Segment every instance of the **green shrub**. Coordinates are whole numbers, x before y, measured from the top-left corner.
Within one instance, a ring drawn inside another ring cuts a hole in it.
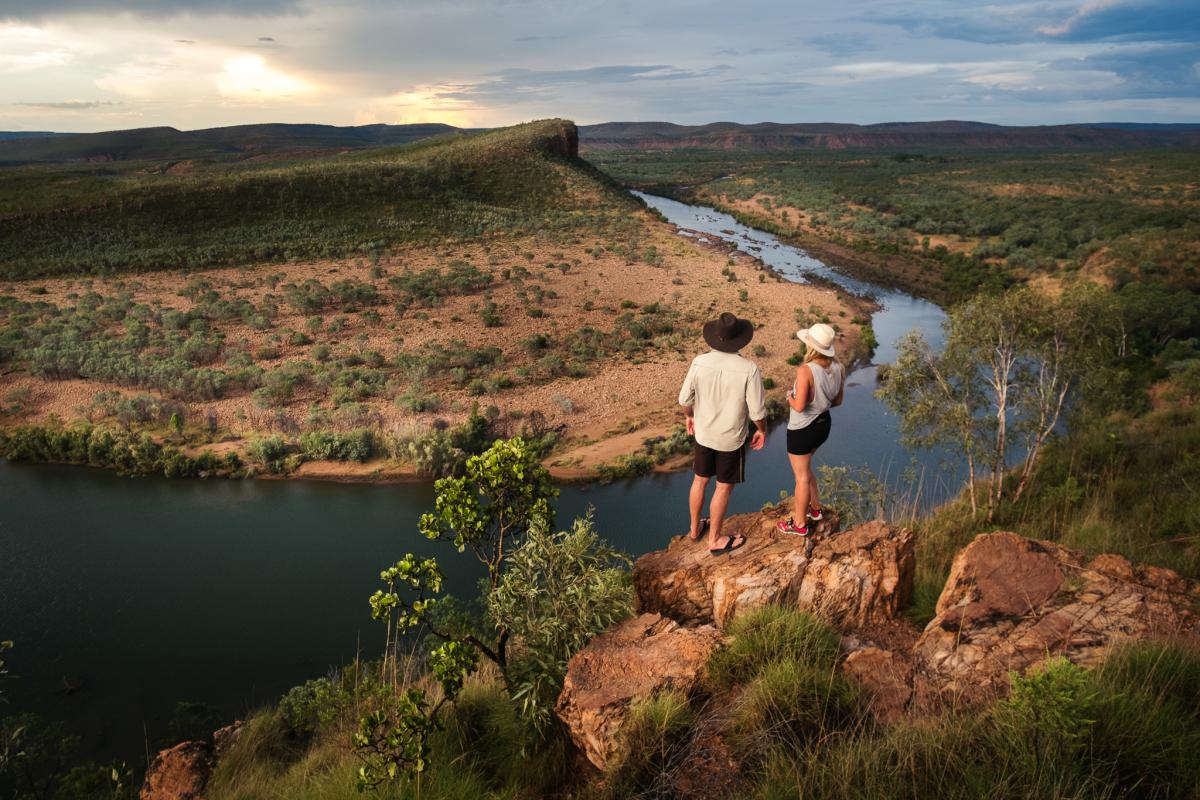
[[[267,471],[276,474],[286,474],[289,470],[288,458],[294,449],[283,438],[277,435],[253,438],[247,446],[247,451],[251,458]]]
[[[370,430],[358,430],[344,433],[328,431],[316,431],[304,433],[300,440],[301,451],[306,458],[317,460],[350,461],[366,462],[375,452],[375,438]]]
[[[695,720],[695,715],[686,696],[677,691],[667,691],[636,703],[631,708],[620,730],[616,756],[607,776],[609,793],[611,797],[660,796],[664,788],[658,786],[668,768],[684,746]]]
[[[707,673],[709,686],[715,691],[723,691],[756,675],[773,661],[788,660],[811,666],[826,674],[831,672],[838,656],[840,639],[836,631],[827,624],[804,612],[772,606],[750,611],[735,618],[726,629],[731,640],[728,646],[714,652],[708,663]]]
[[[544,526],[532,528],[519,548],[507,556],[507,566],[497,587],[486,596],[487,614],[496,628],[509,631],[520,643],[520,648],[510,660],[511,699],[519,704],[522,716],[541,732],[548,729],[570,658],[598,633],[633,612],[632,594],[628,570],[632,560],[599,539],[590,516],[576,520],[571,530],[552,534]]]
[[[598,478],[603,482],[609,482],[636,477],[650,472],[656,466],[653,458],[643,453],[622,454],[615,458],[612,463],[599,465],[596,470]]]

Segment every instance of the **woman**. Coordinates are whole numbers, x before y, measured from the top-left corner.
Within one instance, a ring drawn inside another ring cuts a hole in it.
[[[809,535],[809,523],[819,521],[822,517],[816,479],[811,466],[812,455],[829,437],[831,425],[829,409],[841,404],[843,398],[844,370],[833,347],[835,332],[828,324],[818,324],[797,332],[797,336],[807,347],[804,363],[798,368],[795,383],[787,398],[791,408],[787,433],[787,452],[795,477],[795,509],[793,517],[778,523],[777,528],[784,533],[803,536]]]

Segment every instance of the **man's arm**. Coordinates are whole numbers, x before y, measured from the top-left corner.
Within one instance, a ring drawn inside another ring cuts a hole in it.
[[[695,435],[695,429],[694,413],[695,391],[695,386],[694,381],[695,367],[694,362],[689,369],[681,388],[678,401],[683,406],[686,419],[686,430],[688,435]]]
[[[765,443],[766,427],[766,416],[765,391],[760,370],[756,366],[747,382],[746,391],[746,399],[749,416],[756,428],[750,443],[751,450],[761,450]]]

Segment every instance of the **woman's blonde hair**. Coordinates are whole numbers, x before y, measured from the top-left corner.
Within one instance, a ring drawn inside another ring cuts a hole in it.
[[[823,358],[832,362],[832,357],[822,354],[813,347],[806,344],[806,352],[802,363],[806,364],[819,358]]]

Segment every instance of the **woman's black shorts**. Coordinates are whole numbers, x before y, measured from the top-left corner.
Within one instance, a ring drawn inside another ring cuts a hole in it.
[[[831,427],[831,417],[827,410],[819,415],[806,427],[799,429],[787,429],[787,450],[790,455],[807,455],[812,453],[826,441],[830,433]]]

